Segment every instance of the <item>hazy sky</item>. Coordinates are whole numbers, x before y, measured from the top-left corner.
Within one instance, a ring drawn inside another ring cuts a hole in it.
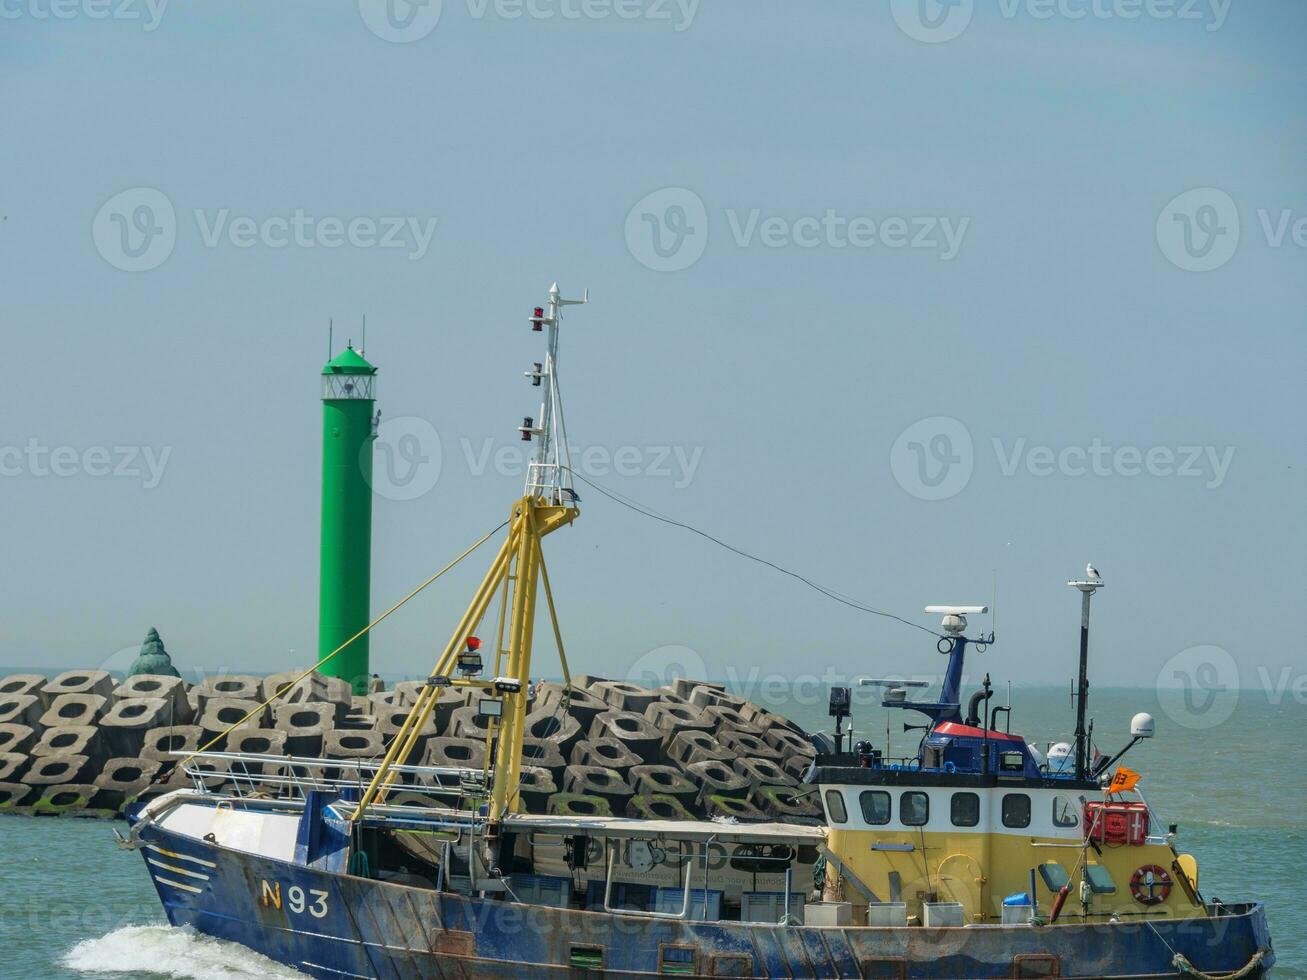
[[[522,481],[516,428],[537,402],[522,374],[542,352],[525,319],[553,281],[593,302],[566,320],[561,371],[577,467],[599,483],[866,602],[933,627],[926,602],[987,602],[998,576],[998,643],[976,664],[1003,680],[1063,682],[1073,675],[1080,606],[1065,582],[1093,560],[1109,583],[1095,603],[1093,674],[1101,683],[1150,684],[1201,663],[1245,687],[1301,672],[1306,324],[1307,7],[1296,0],[1024,0],[782,3],[771,0],[452,0],[420,7],[385,2],[0,0],[0,304],[5,390],[0,425],[0,665],[126,665],[120,652],[156,625],[181,667],[275,670],[311,661],[316,639],[321,406],[317,384],[333,316],[338,345],[367,331],[385,427],[375,517],[373,608],[380,610],[505,517]],[[714,675],[937,673],[932,637],[843,607],[686,533],[650,522],[583,488],[583,519],[550,540],[550,565],[574,669],[616,676],[696,655]],[[382,627],[372,643],[374,666],[390,675],[424,673],[462,610],[488,551]],[[549,643],[541,645],[536,673],[557,672]]]

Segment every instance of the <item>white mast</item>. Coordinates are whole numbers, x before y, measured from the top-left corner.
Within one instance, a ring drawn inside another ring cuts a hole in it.
[[[544,362],[535,364],[526,374],[533,384],[544,388],[538,419],[525,418],[520,430],[524,442],[536,437],[537,443],[534,457],[528,466],[525,491],[527,496],[544,499],[554,505],[575,504],[578,499],[572,485],[567,437],[557,371],[561,307],[588,303],[588,288],[581,300],[561,299],[559,288],[556,282],[551,286],[546,308],[535,308],[531,321],[534,331],[547,330],[547,346]]]

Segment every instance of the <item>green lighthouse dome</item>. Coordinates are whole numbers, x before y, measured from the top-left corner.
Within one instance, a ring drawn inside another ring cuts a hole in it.
[[[128,677],[140,675],[165,675],[180,677],[155,628],[151,628],[148,632],[139,654],[128,672]]]

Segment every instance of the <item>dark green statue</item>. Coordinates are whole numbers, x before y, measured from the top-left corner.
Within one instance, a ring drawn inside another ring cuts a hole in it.
[[[148,633],[138,656],[128,672],[128,677],[146,674],[153,675],[168,675],[180,678],[179,672],[173,665],[156,629],[151,628]]]

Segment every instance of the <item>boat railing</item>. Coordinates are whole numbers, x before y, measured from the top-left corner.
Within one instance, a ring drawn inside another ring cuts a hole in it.
[[[333,793],[340,796],[358,798],[381,768],[381,761],[369,759],[329,759],[280,755],[220,752],[172,752],[183,760],[182,769],[197,791],[208,795],[244,799],[304,801],[310,791]],[[456,808],[460,801],[478,798],[486,793],[485,773],[479,769],[402,765],[393,765],[389,769],[396,779],[390,790],[390,800],[400,793],[420,807],[425,801],[443,808]],[[385,809],[392,811],[401,807],[391,806]]]

